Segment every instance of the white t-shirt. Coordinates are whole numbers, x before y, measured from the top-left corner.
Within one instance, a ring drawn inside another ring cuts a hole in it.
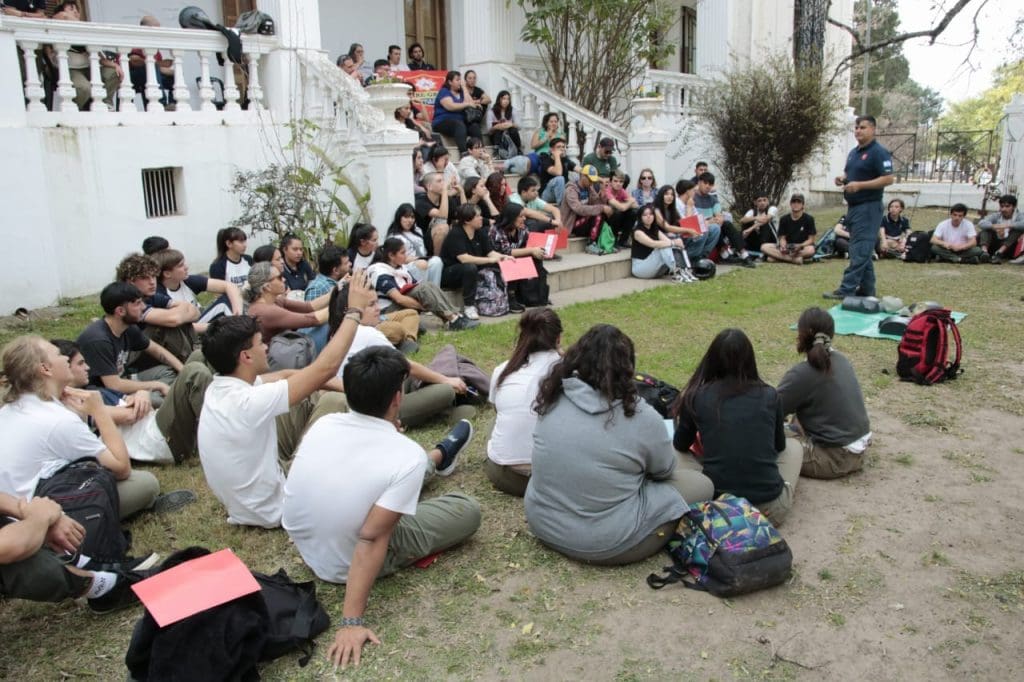
[[[198,427],[197,438],[201,462],[208,485],[227,510],[229,523],[271,528],[280,526],[284,478],[278,460],[276,417],[289,411],[288,385],[286,380],[263,384],[259,378],[251,385],[241,379],[217,375],[206,390]]]
[[[94,434],[80,417],[57,400],[45,401],[33,394],[26,394],[15,401],[0,408],[0,431],[3,441],[0,471],[0,491],[21,498],[31,498],[39,480],[51,476],[69,462],[88,457],[97,457],[107,449],[106,445]]]
[[[540,383],[553,365],[561,359],[557,351],[535,352],[529,356],[527,364],[512,373],[496,388],[497,379],[508,363],[501,363],[492,374],[490,386],[489,401],[494,404],[497,413],[494,426],[487,446],[488,457],[497,464],[507,466],[531,463],[533,446],[532,436],[537,418],[532,406],[537,394]]]
[[[235,284],[239,287],[243,287],[246,283],[248,278],[248,274],[251,269],[251,265],[245,258],[241,258],[238,263],[231,262],[230,258],[225,258],[225,279],[230,282]]]
[[[350,346],[349,350],[341,364],[337,373],[337,378],[342,378],[344,369],[349,359],[356,353],[368,347],[383,346],[394,348],[393,344],[389,341],[385,335],[376,328],[360,324],[357,329]]]
[[[948,243],[959,246],[966,243],[971,239],[976,237],[976,229],[972,222],[965,218],[961,222],[959,227],[954,227],[951,219],[947,219],[941,222],[934,231],[933,236]]]
[[[171,300],[184,302],[200,308],[199,302],[195,292],[185,282],[181,282],[178,288],[174,290],[167,288],[166,291],[167,295]]]
[[[346,583],[360,529],[373,505],[405,515],[415,514],[428,460],[423,449],[413,441],[396,431],[393,423],[354,412],[329,414],[319,419],[304,436],[297,450],[285,484],[282,524],[306,563],[321,580],[338,583]]]
[[[156,423],[156,411],[154,410],[141,419],[133,423],[119,427],[131,460],[141,462],[163,464],[172,464],[174,459],[167,442]],[[124,406],[123,399],[120,406]]]

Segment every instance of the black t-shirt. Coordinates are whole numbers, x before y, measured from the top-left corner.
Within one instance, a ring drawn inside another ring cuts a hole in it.
[[[540,165],[541,193],[543,191],[554,176],[549,170],[554,163],[554,160],[550,154],[543,153],[539,155]],[[568,183],[568,175],[571,170],[575,170],[576,164],[570,160],[567,156],[562,156],[562,175]]]
[[[633,237],[631,249],[631,258],[643,260],[650,256],[653,250],[652,247],[641,244]],[[649,229],[644,229],[642,225],[638,223],[636,227],[635,231],[640,231],[647,235],[651,240],[656,240],[661,239],[660,230],[657,224],[653,223]]]
[[[0,4],[0,6],[9,7],[13,8],[22,12],[32,13],[46,10],[46,0],[3,0]]]
[[[674,438],[674,448],[686,453],[699,431],[704,454],[700,459],[704,472],[714,482],[716,495],[725,492],[744,497],[756,504],[774,500],[782,491],[784,483],[777,464],[778,453],[785,448],[782,404],[775,389],[769,386],[755,387],[739,395],[721,398],[722,386],[714,381],[696,396],[693,415],[682,414]]]
[[[440,256],[445,267],[459,264],[457,256],[465,254],[481,257],[486,257],[493,249],[486,230],[482,229],[477,230],[471,240],[462,225],[453,225],[443,243]]]
[[[428,254],[433,256],[433,241],[430,237],[430,224],[432,219],[429,214],[431,210],[440,209],[440,198],[436,204],[430,199],[428,193],[416,193],[415,202],[415,223],[423,235]],[[460,204],[458,197],[448,196],[448,212],[447,221],[450,225],[454,222],[456,210]]]
[[[779,222],[779,235],[780,239],[785,238],[787,244],[792,245],[801,244],[816,233],[815,223],[814,219],[810,214],[804,213],[799,219],[795,219],[789,214],[782,217]]]
[[[76,342],[80,349],[83,357],[89,366],[89,384],[98,387],[104,386],[101,377],[115,375],[119,377],[123,375],[130,353],[147,350],[151,342],[136,325],[130,325],[120,337],[115,336],[106,321],[102,318],[90,324],[79,336]]]

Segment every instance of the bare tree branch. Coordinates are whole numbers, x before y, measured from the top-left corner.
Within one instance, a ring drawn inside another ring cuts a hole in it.
[[[827,17],[826,22],[837,27],[851,35],[853,40],[854,46],[859,47],[861,43],[860,37],[856,30],[851,26],[838,21],[831,17]]]

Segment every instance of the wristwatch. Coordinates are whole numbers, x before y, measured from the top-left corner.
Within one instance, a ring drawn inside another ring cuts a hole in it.
[[[341,620],[341,627],[364,627],[364,619],[361,617],[343,617]]]

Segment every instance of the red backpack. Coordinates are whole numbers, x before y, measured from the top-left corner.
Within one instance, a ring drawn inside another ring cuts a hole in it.
[[[924,385],[932,384],[955,378],[961,371],[960,366],[962,347],[961,337],[957,326],[948,309],[933,309],[924,311],[914,316],[908,324],[898,348],[897,372],[901,379]],[[953,361],[949,361],[949,339],[951,335],[955,343],[955,353]]]

